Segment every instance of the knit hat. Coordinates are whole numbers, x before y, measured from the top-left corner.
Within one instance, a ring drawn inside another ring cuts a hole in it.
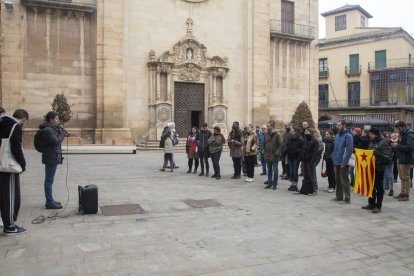
[[[380,136],[380,132],[378,128],[374,127],[373,127],[368,131],[371,133],[372,133],[377,136]]]
[[[355,133],[359,135],[360,135],[362,131],[361,128],[355,127],[357,128],[354,128]]]
[[[175,129],[175,123],[174,122],[170,122],[166,125],[171,129]]]

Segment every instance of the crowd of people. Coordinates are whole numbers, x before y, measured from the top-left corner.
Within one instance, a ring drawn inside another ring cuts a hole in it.
[[[320,132],[309,127],[307,122],[303,122],[302,128],[286,125],[285,133],[281,134],[275,129],[275,123],[272,119],[266,125],[253,127],[250,123],[243,130],[237,121],[233,123],[227,139],[221,134],[221,129],[217,126],[210,131],[205,122],[200,130],[194,126],[186,138],[186,150],[188,157],[188,173],[197,174],[199,166],[201,170],[198,176],[209,176],[209,158],[211,157],[214,173],[211,178],[221,179],[220,161],[223,145],[227,143],[233,164],[233,174],[230,179],[240,179],[242,172],[246,177],[244,182],[254,182],[255,167],[261,167],[261,175],[267,175],[264,188],[277,190],[279,177],[278,166],[280,160],[283,170],[280,178],[291,182],[288,190],[296,194],[314,196],[318,194],[318,178],[316,170],[318,164],[322,161],[321,177],[328,177],[328,186],[324,191],[336,194],[332,201],[350,205],[351,199],[351,190],[355,182],[354,165],[354,149],[365,149],[372,150],[375,157],[375,178],[372,196],[369,200],[367,205],[361,207],[376,213],[381,212],[383,198],[385,191],[389,189],[389,195],[400,201],[408,201],[410,188],[412,184],[414,157],[414,131],[407,127],[403,121],[399,121],[395,125],[396,132],[382,132],[376,127],[362,130],[357,127],[353,129],[348,128],[344,120],[340,121],[329,130],[321,137]],[[170,122],[162,134],[161,141],[172,145],[172,140],[176,135],[175,124]],[[174,146],[165,148],[163,172],[166,168],[169,159],[172,172],[175,165],[173,159]],[[398,174],[401,180],[401,192],[394,196],[394,190],[393,183],[397,181]],[[299,176],[304,176],[299,190]]]

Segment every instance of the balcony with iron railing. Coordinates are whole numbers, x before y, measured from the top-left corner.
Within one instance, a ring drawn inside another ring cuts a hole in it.
[[[404,59],[395,59],[387,60],[384,62],[373,61],[368,63],[368,71],[374,71],[385,70],[401,68],[414,68],[414,60],[410,58],[406,58]]]
[[[81,11],[85,12],[92,13],[96,11],[96,0],[21,0],[22,4],[28,6],[36,7],[51,8],[70,10]]]
[[[362,67],[360,64],[359,67],[351,67],[345,66],[345,73],[348,77],[355,76],[360,76],[362,68]]]
[[[325,79],[329,77],[329,69],[327,68],[324,70],[320,70],[319,73],[319,79]]]
[[[304,25],[286,22],[279,20],[275,20],[271,19],[270,22],[270,32],[272,37],[278,37],[307,42],[310,42],[315,39],[315,27]]]
[[[355,108],[378,107],[387,107],[408,106],[414,104],[414,97],[404,100],[396,100],[391,102],[386,100],[382,101],[373,99],[375,100],[370,101],[369,99],[355,99],[350,101],[346,100],[319,100],[319,109],[325,109],[348,108]]]

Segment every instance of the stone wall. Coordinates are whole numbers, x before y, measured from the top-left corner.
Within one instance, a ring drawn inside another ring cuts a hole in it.
[[[4,42],[2,52],[2,77],[4,81],[2,85],[1,104],[5,105],[9,113],[18,108],[26,108],[31,116],[27,127],[36,127],[43,119],[44,114],[51,110],[51,104],[56,94],[64,93],[72,107],[74,114],[68,125],[69,127],[96,128],[96,17],[87,13],[57,10],[56,9],[33,8],[22,6],[18,1],[14,1],[14,9],[11,11],[1,10],[2,22],[1,26]]]

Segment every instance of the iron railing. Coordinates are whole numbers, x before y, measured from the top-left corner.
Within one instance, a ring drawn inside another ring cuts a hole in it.
[[[376,61],[372,61],[368,63],[368,71],[382,70],[399,68],[403,68],[414,67],[414,60],[410,58],[407,58],[403,59],[396,59],[386,60],[385,63]]]
[[[282,35],[286,37],[294,38],[302,40],[310,41],[315,39],[315,27],[304,25],[287,22],[286,22],[279,20],[272,20],[274,19],[270,20],[270,28],[271,34],[276,35]]]
[[[329,76],[329,69],[325,69],[324,71],[319,71],[319,77],[320,79],[324,78],[328,78]]]
[[[329,108],[342,108],[363,107],[361,108],[368,107],[378,107],[376,106],[385,107],[402,106],[409,105],[413,105],[414,103],[414,99],[410,101],[409,99],[408,99],[404,101],[396,101],[392,102],[386,101],[376,101],[375,99],[371,101],[368,99],[358,99],[354,100],[350,100],[352,101],[344,100],[337,100],[339,101],[331,100],[327,101],[321,100],[319,100],[319,107],[320,109]]]
[[[21,0],[22,4],[29,6],[49,8],[57,8],[71,10],[83,11],[88,12],[92,12],[96,11],[96,4],[97,0]]]
[[[345,66],[345,73],[348,77],[353,76],[359,76],[361,73],[362,67],[360,64],[359,67],[356,68],[352,67]]]

